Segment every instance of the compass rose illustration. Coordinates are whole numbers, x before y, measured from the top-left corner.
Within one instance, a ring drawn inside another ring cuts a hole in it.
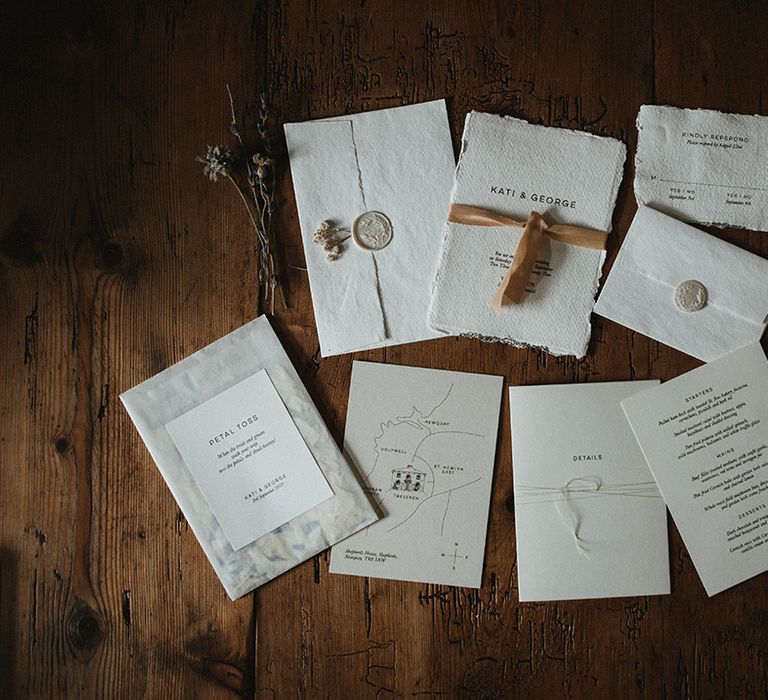
[[[457,562],[470,560],[468,554],[459,553],[460,546],[458,542],[453,542],[453,552],[442,552],[440,556],[451,564],[451,568],[455,571]]]

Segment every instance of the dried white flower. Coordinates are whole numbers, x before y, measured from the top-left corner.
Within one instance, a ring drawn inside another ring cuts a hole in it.
[[[204,164],[204,173],[211,181],[216,182],[219,176],[229,177],[231,167],[236,159],[236,154],[228,147],[224,145],[209,146],[205,155],[196,157],[196,160]]]
[[[257,153],[253,155],[246,149],[244,137],[239,124],[232,94],[227,84],[226,89],[229,100],[231,119],[229,126],[230,132],[238,140],[235,149],[225,145],[208,146],[207,153],[195,159],[204,165],[204,174],[215,183],[221,175],[230,182],[244,205],[258,241],[258,280],[261,291],[258,301],[274,313],[275,293],[279,294],[286,309],[288,306],[281,281],[279,260],[275,253],[277,239],[272,223],[274,212],[274,195],[273,158]],[[262,93],[258,120],[256,124],[260,146],[264,153],[270,154],[270,135],[267,127],[268,113],[266,98]]]
[[[322,222],[316,231],[314,235],[314,242],[324,244],[328,237],[332,235],[331,224],[328,220]]]
[[[337,234],[342,231],[349,231],[349,228],[338,227],[328,220],[323,220],[315,233],[313,239],[315,243],[322,245],[324,250],[327,254],[328,261],[333,261],[338,260],[342,253],[342,245],[350,236],[339,237]]]
[[[273,159],[262,155],[259,153],[255,153],[252,157],[252,161],[256,166],[256,172],[259,179],[263,180],[267,174],[267,169],[273,165]]]

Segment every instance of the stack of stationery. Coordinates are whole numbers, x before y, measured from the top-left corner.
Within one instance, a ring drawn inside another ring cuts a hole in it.
[[[452,334],[583,358],[589,349],[591,311],[709,363],[663,384],[654,380],[509,388],[519,599],[529,601],[667,594],[670,590],[666,511],[669,507],[709,596],[768,569],[768,362],[759,343],[768,322],[768,261],[688,225],[681,220],[768,230],[768,188],[750,183],[765,158],[768,135],[766,118],[652,106],[640,109],[635,193],[640,206],[595,305],[626,149],[615,139],[476,112],[467,115],[456,173],[444,101],[284,125],[321,351],[323,357]],[[121,399],[230,597],[240,596],[332,545],[330,572],[468,587],[481,587],[503,377],[354,361],[342,457],[265,317],[259,318],[123,394]]]

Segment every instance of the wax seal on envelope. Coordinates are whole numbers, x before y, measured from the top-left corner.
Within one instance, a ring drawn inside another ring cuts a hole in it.
[[[688,280],[679,284],[675,291],[675,304],[681,310],[687,312],[694,312],[702,309],[707,304],[707,291],[703,284],[695,280]]]
[[[354,221],[351,229],[353,239],[357,245],[366,250],[374,251],[382,249],[388,245],[392,239],[392,224],[388,217],[382,213],[377,211],[367,211],[358,216]]]

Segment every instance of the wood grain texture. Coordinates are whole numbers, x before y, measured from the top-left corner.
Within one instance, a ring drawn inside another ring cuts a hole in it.
[[[470,108],[622,138],[634,152],[637,108],[651,102],[766,114],[767,6],[759,1],[677,3],[673,0],[408,2],[320,0],[238,0],[47,3],[36,0],[0,7],[0,463],[0,697],[203,698],[207,697],[310,698],[442,697],[449,698],[678,698],[765,697],[768,684],[768,592],[764,575],[708,600],[675,528],[671,527],[672,596],[550,604],[518,603],[508,405],[503,404],[483,587],[475,590],[329,575],[325,553],[233,604],[225,595],[117,398],[119,393],[256,316],[258,308],[254,243],[244,212],[224,183],[208,183],[193,158],[209,144],[228,141],[227,82],[251,125],[262,90],[268,97],[280,156],[278,227],[291,307],[277,310],[275,328],[337,440],[342,440],[352,359],[504,374],[511,384],[670,378],[697,365],[697,361],[600,318],[595,320],[590,353],[582,362],[465,339],[448,339],[321,360],[282,135],[280,123],[447,97],[456,146]],[[608,263],[612,263],[634,211],[631,154],[617,205]],[[768,258],[768,237],[751,231],[713,230],[715,234]]]

